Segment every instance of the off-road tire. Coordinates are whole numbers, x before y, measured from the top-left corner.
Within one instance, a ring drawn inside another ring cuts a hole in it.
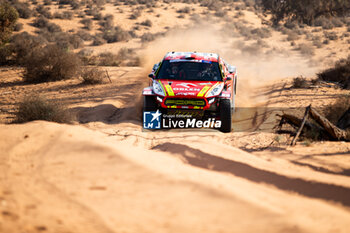
[[[231,103],[230,99],[221,99],[219,105],[219,111],[221,123],[221,126],[220,131],[223,132],[231,132],[232,128],[232,116],[231,107]]]
[[[154,96],[144,96],[143,111],[143,112],[148,111],[157,111],[157,104]]]

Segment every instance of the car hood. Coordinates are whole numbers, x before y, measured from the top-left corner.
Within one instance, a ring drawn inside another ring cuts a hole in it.
[[[193,81],[173,80],[159,80],[159,81],[162,85],[165,92],[166,96],[173,97],[184,97],[188,98],[195,97],[193,98],[200,97],[205,97],[205,96],[213,87],[217,85],[222,82],[214,81]]]

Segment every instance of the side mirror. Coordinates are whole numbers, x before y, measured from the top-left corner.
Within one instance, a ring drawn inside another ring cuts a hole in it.
[[[147,76],[150,78],[154,78],[154,74],[152,73],[151,73]]]

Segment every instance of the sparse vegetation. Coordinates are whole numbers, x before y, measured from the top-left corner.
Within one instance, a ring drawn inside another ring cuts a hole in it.
[[[312,25],[318,17],[325,17],[342,16],[347,14],[350,10],[350,2],[346,0],[313,0],[309,1],[299,0],[286,0],[282,1],[268,0],[262,0],[261,2],[264,10],[272,14],[272,21],[276,24],[284,19],[290,19]]]
[[[40,120],[50,121],[60,123],[70,123],[73,119],[73,115],[69,112],[68,108],[64,105],[58,102],[47,100],[46,98],[36,95],[32,96],[28,96],[23,99],[19,104],[17,112],[15,113],[15,117],[14,123],[23,123],[31,121]]]
[[[318,78],[323,81],[326,81],[335,82],[342,86],[343,88],[350,89],[350,56],[346,59],[342,59],[340,60],[336,63],[334,68],[327,69],[322,72],[318,74]]]
[[[56,81],[66,79],[70,79],[76,75],[80,68],[80,61],[76,55],[72,53],[67,52],[55,45],[48,45],[43,48],[37,48],[32,51],[25,57],[24,62],[25,71],[23,77],[26,82],[34,83],[50,81]]]
[[[85,68],[84,68],[81,74],[81,76],[83,80],[83,84],[88,84],[92,85],[97,84],[101,84],[103,83],[106,76],[104,71],[98,68],[94,67],[87,67]]]
[[[310,84],[304,77],[301,76],[299,77],[294,78],[292,84],[292,88],[307,88],[311,85]]]
[[[18,13],[15,8],[10,5],[9,3],[5,2],[0,2],[0,47],[4,42],[5,44],[8,40],[12,32],[18,18]]]

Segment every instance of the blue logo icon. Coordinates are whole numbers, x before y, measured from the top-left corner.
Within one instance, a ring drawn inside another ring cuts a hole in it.
[[[160,129],[161,127],[161,114],[158,109],[156,112],[143,112],[143,127],[146,129]]]

